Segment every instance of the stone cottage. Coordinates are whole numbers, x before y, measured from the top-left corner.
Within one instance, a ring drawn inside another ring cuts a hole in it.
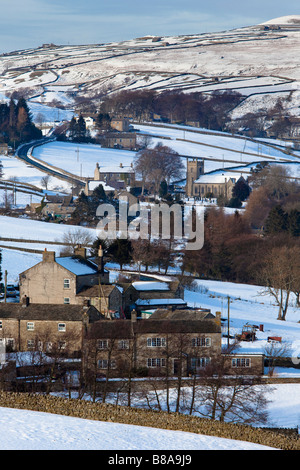
[[[86,257],[86,250],[81,248],[75,251],[75,256],[56,257],[55,252],[51,252],[46,250],[43,253],[43,258],[41,262],[23,272],[19,275],[20,297],[22,299],[27,298],[30,304],[61,304],[82,305],[88,301],[99,306],[105,306],[105,311],[110,310],[120,311],[121,301],[118,309],[118,303],[116,299],[120,297],[118,293],[119,291],[112,288],[109,283],[109,272],[104,268],[102,252],[96,261]],[[99,292],[101,293],[102,302],[98,302],[94,299],[99,297]],[[94,298],[89,288],[95,287],[94,293]],[[109,284],[109,288],[103,286]]]
[[[80,353],[82,349],[82,342],[86,329],[90,323],[101,320],[101,315],[95,307],[89,307],[78,305],[38,304],[30,304],[27,297],[22,303],[0,303],[0,344],[8,351],[42,351],[50,353],[56,351],[72,356],[75,353]]]

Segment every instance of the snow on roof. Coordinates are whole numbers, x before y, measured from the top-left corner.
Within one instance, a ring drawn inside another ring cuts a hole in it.
[[[225,179],[227,182],[231,177],[232,179],[232,175],[228,174],[225,172],[221,173],[216,173],[200,175],[200,176],[196,181],[195,179],[195,183],[208,183],[212,184],[225,183]],[[234,176],[234,179],[238,179],[239,175],[238,174]]]
[[[160,305],[186,305],[186,303],[183,299],[179,299],[178,298],[174,299],[139,299],[135,302],[137,306],[141,306]]]
[[[73,257],[59,257],[55,259],[57,263],[69,271],[78,276],[82,275],[86,275],[95,274],[98,272],[97,269],[96,264],[93,268],[93,264],[82,259]]]
[[[136,290],[141,291],[164,290],[165,291],[169,290],[169,285],[165,283],[161,282],[153,281],[135,281],[137,282],[133,282],[132,285]]]
[[[135,170],[130,166],[125,166],[123,165],[122,167],[115,165],[117,166],[100,166],[100,173],[134,173]]]
[[[93,190],[99,186],[100,185],[102,185],[104,191],[112,191],[116,190],[112,187],[108,185],[103,181],[97,181],[93,180],[88,182],[88,186],[89,190]]]

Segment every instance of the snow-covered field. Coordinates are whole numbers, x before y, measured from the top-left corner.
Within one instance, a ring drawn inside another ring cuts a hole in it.
[[[201,435],[186,432],[165,430],[114,423],[95,421],[31,411],[5,408],[0,408],[0,450],[117,450],[121,451],[154,450],[172,450],[176,451],[187,450],[272,450],[272,448],[247,442]]]
[[[101,169],[108,171],[112,168],[115,171],[119,168],[121,163],[124,167],[129,167],[133,162],[135,152],[123,150],[119,150],[103,148],[99,145],[87,144],[79,144],[60,142],[52,142],[45,145],[35,148],[32,155],[42,161],[72,173],[78,176],[88,177],[93,178],[97,162]]]
[[[295,22],[292,29],[286,18],[281,18],[281,30],[265,29],[271,25],[255,25],[234,30],[211,33],[156,38],[150,35],[117,43],[68,46],[70,45],[47,47],[14,52],[3,55],[0,60],[0,90],[3,94],[28,87],[32,87],[32,102],[48,104],[56,100],[69,107],[74,106],[71,93],[84,95],[109,91],[145,89],[162,90],[182,90],[186,92],[201,91],[209,93],[218,90],[235,90],[251,98],[250,111],[258,108],[264,97],[270,98],[274,104],[278,97],[283,97],[287,106],[294,109],[299,101],[299,71],[297,58],[300,47],[299,25]],[[237,114],[242,110],[237,109]]]
[[[50,242],[59,242],[63,240],[63,234],[76,232],[78,230],[82,232],[91,234],[93,238],[97,237],[95,230],[81,227],[50,223],[21,218],[16,218],[0,216],[0,237],[37,240],[43,241],[48,243],[35,243],[7,242],[1,241],[1,245],[40,250],[42,251],[45,249],[55,251],[58,256],[62,248],[62,245],[54,245]],[[17,283],[19,274],[42,260],[42,254],[24,252],[12,249],[1,248],[2,256],[1,268],[3,273],[7,269],[9,283]]]
[[[285,146],[279,146],[283,142],[271,141],[252,141],[246,138],[236,138],[228,134],[210,133],[200,133],[189,127],[180,127],[174,126],[158,127],[149,125],[134,125],[136,130],[151,137],[151,146],[161,143],[171,148],[180,154],[185,156],[205,158],[204,169],[205,173],[217,170],[221,171],[235,167],[244,175],[249,173],[251,166],[261,161],[269,161],[275,163],[286,164],[288,168],[292,167],[296,177],[300,175],[300,153],[294,151],[292,155],[287,155]],[[99,163],[101,169],[116,171],[120,166],[129,167],[133,164],[136,152],[132,151],[101,148],[99,145],[56,142],[51,142],[34,149],[33,156],[44,162],[79,176],[93,178],[96,163]],[[183,164],[186,165],[186,159],[183,159]],[[56,182],[54,177],[52,187]],[[59,186],[62,187],[62,181]]]

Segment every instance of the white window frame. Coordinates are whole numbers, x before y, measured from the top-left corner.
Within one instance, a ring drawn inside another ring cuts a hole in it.
[[[251,358],[233,358],[231,362],[233,368],[250,368],[251,366]]]
[[[63,284],[63,288],[66,289],[70,289],[70,279],[66,279],[68,278],[64,279]]]
[[[35,326],[34,323],[35,322],[27,322],[27,331],[34,331]]]
[[[150,348],[159,347],[165,347],[166,345],[166,338],[164,337],[148,337],[147,340],[147,347],[152,347]]]
[[[97,364],[99,369],[108,369],[108,365],[110,365],[110,369],[116,369],[116,362],[115,360],[111,360],[109,363],[108,359],[98,359],[98,360]]]
[[[35,341],[32,339],[28,339],[27,342],[27,349],[31,349],[30,350],[34,349],[35,345]]]
[[[166,365],[166,359],[164,358],[148,358],[147,361],[147,367],[150,368],[154,368],[165,367]]]
[[[61,332],[65,332],[66,330],[66,323],[60,322],[58,324],[58,331]]]
[[[118,343],[118,349],[123,350],[128,350],[129,348],[129,340],[119,340]]]
[[[202,336],[199,336],[192,338],[192,347],[210,347],[211,345],[211,338],[209,337]]]
[[[102,340],[98,340],[97,343],[97,348],[102,350],[104,349],[108,349],[108,340],[106,339]]]
[[[70,304],[70,298],[69,297],[65,297],[64,300],[64,304],[66,305]]]

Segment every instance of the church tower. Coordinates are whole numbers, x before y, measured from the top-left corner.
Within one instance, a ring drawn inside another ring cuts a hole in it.
[[[192,158],[191,160],[187,159],[187,164],[186,185],[186,195],[189,197],[193,197],[194,193],[194,181],[198,179],[200,175],[204,174],[204,160],[197,158]]]

